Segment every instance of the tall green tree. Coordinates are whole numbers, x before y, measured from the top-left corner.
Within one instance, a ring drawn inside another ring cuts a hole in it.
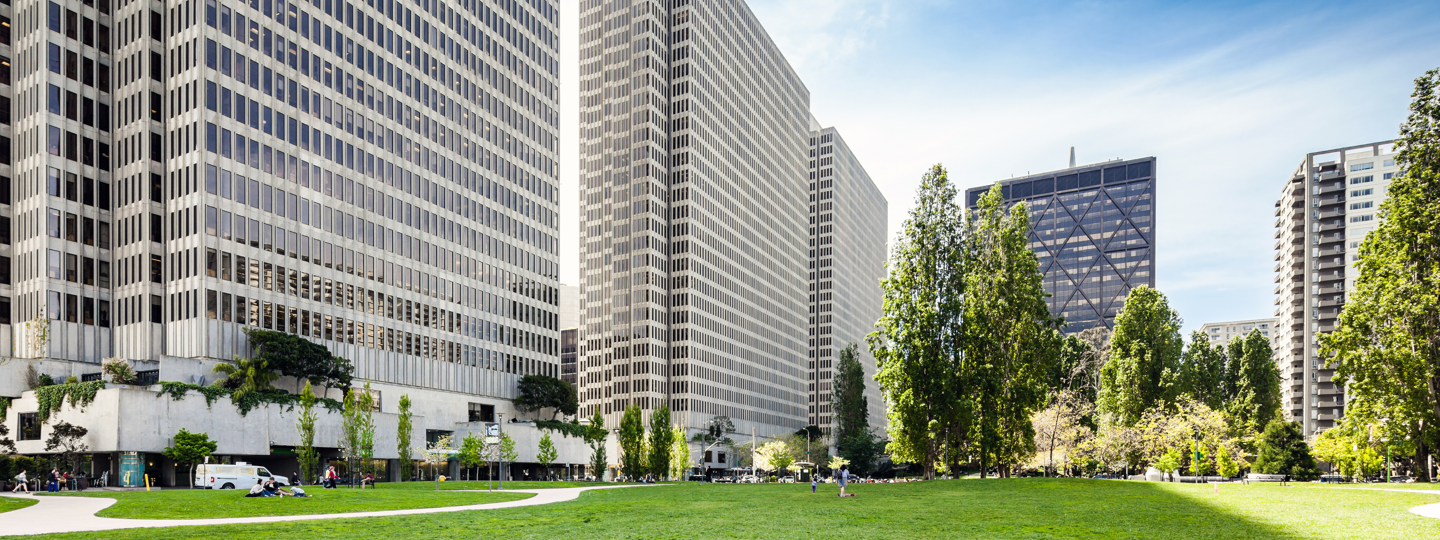
[[[316,483],[319,460],[318,452],[314,446],[316,415],[314,408],[316,401],[310,382],[307,381],[300,396],[301,407],[296,426],[300,436],[300,443],[296,449],[302,481],[306,483]]]
[[[1144,412],[1154,407],[1171,407],[1177,394],[1183,342],[1180,333],[1182,320],[1163,294],[1145,285],[1130,291],[1115,321],[1109,359],[1102,370],[1102,385],[1098,404],[1100,412],[1111,414],[1126,426],[1133,426]]]
[[[1416,441],[1415,464],[1426,464],[1440,441],[1440,339],[1440,252],[1440,70],[1432,70],[1416,80],[1408,118],[1400,129],[1396,160],[1405,172],[1390,183],[1387,199],[1380,204],[1378,228],[1367,235],[1359,248],[1358,276],[1334,332],[1321,337],[1322,353],[1336,370],[1336,384],[1344,384],[1348,401],[1345,416],[1367,422],[1384,420],[1381,429],[1390,440],[1408,437]],[[1430,480],[1429,465],[1416,467],[1418,480]]]
[[[605,427],[604,418],[597,407],[585,432],[585,440],[592,450],[592,457],[589,465],[597,481],[603,481],[608,467],[606,440],[608,436],[608,431]]]
[[[192,433],[183,428],[173,436],[173,445],[164,449],[161,453],[177,464],[190,466],[190,477],[193,488],[194,469],[195,464],[199,463],[212,454],[218,446],[217,442],[210,440],[207,433]]]
[[[947,446],[952,446],[967,435],[973,402],[962,398],[969,393],[957,370],[964,280],[964,215],[956,200],[957,191],[943,166],[935,165],[922,178],[915,203],[895,243],[887,266],[889,275],[880,283],[884,292],[883,313],[867,340],[877,364],[876,380],[886,400],[890,441],[887,448],[896,462],[921,464],[924,478],[934,479],[935,467]]]
[[[648,469],[648,457],[645,451],[645,430],[642,411],[638,405],[633,404],[626,408],[621,419],[619,440],[622,457],[623,474],[632,479],[644,474]]]
[[[550,466],[558,456],[557,450],[550,436],[549,431],[545,431],[538,443],[536,458],[537,462],[541,464],[544,471],[544,478],[548,480],[550,473]]]
[[[407,394],[402,394],[400,399],[398,408],[399,414],[397,428],[397,448],[402,482],[408,480],[413,476],[415,463],[412,455],[413,415],[411,409],[412,403]]]
[[[1037,257],[1028,247],[1029,209],[1023,202],[1005,209],[1001,186],[997,184],[979,199],[977,208],[967,223],[968,249],[963,271],[965,296],[963,306],[961,380],[969,381],[970,415],[974,418],[969,437],[983,477],[991,466],[1007,478],[1014,466],[1023,462],[1035,453],[1035,433],[1031,416],[1044,405],[1047,394],[1047,378],[1058,359],[1061,338],[1058,331],[1061,321],[1051,316]]]
[[[1197,401],[1217,410],[1222,409],[1230,398],[1231,392],[1226,371],[1227,358],[1223,346],[1211,344],[1209,336],[1197,330],[1191,334],[1191,339],[1182,356],[1182,372],[1181,392],[1189,395]]]
[[[1279,419],[1281,411],[1280,373],[1268,338],[1258,330],[1253,330],[1243,338],[1239,336],[1232,339],[1231,351],[1238,351],[1239,357],[1231,357],[1230,365],[1234,391],[1224,408],[1242,429],[1258,433],[1273,421]]]
[[[466,436],[461,441],[461,445],[456,456],[462,467],[469,469],[487,465],[487,461],[485,458],[485,449],[483,440],[472,433],[467,432]],[[477,475],[470,477],[473,479]],[[548,438],[548,431],[546,435]]]
[[[370,467],[373,454],[374,433],[375,425],[373,419],[374,399],[367,382],[363,389],[353,388],[346,393],[342,414],[342,428],[343,438],[340,445],[344,447],[347,463],[347,474],[353,479],[362,472],[362,468],[366,470]],[[358,485],[358,482],[352,482],[352,486]]]
[[[870,470],[879,449],[879,443],[870,427],[868,401],[865,395],[865,373],[859,359],[858,344],[851,343],[841,349],[832,384],[831,400],[834,413],[832,434],[838,454],[848,460],[854,474],[864,474]],[[806,442],[819,438],[813,433],[807,433]]]
[[[664,478],[669,474],[670,466],[670,461],[673,432],[670,428],[670,411],[667,406],[663,406],[652,413],[651,420],[649,443],[650,456],[648,460],[650,471],[656,478]]]

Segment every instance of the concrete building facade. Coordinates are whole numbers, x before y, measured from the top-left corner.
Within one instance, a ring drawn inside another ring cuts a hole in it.
[[[829,435],[833,427],[832,383],[841,350],[853,343],[867,382],[873,381],[877,365],[866,341],[883,311],[883,292],[878,285],[885,276],[887,203],[836,128],[821,128],[815,124],[810,139],[811,246],[810,289],[810,358],[811,368],[809,422]],[[886,425],[884,402],[874,382],[866,385],[870,426],[880,428]]]
[[[1001,181],[1006,205],[1026,201],[1031,215],[1030,249],[1037,254],[1047,293],[1051,294],[1051,315],[1065,318],[1067,333],[1076,333],[1095,326],[1111,327],[1131,288],[1144,285],[1155,288],[1155,201],[1156,159],[1152,157],[1074,166],[1072,154],[1071,168]],[[967,189],[967,204],[972,210],[991,185]]]
[[[808,90],[743,0],[707,2],[641,0],[625,3],[589,1],[581,4],[581,312],[579,377],[583,413],[600,412],[613,427],[629,404],[648,412],[668,403],[674,422],[696,430],[716,416],[728,416],[741,434],[786,435],[828,418],[828,363],[835,359],[837,340],[863,342],[863,329],[878,319],[878,269],[884,268],[885,202],[843,142],[833,141],[835,131],[812,125]]]
[[[517,378],[529,374],[559,375],[560,340],[558,262],[559,11],[554,0],[373,1],[129,2],[62,0],[0,6],[15,26],[0,50],[0,77],[8,77],[11,56],[21,75],[0,94],[32,96],[0,130],[0,193],[0,308],[0,354],[26,359],[10,364],[97,378],[102,358],[119,357],[154,377],[174,372],[184,383],[214,380],[207,367],[249,352],[244,331],[262,328],[304,336],[354,363],[356,381],[369,381],[381,397],[380,412],[394,413],[399,396],[408,393],[432,433],[451,431],[483,410],[510,419]],[[6,372],[0,396],[18,398],[27,390]],[[96,440],[95,451],[157,451],[153,448],[109,447]]]
[[[1279,334],[1276,327],[1277,319],[1258,319],[1207,323],[1201,326],[1199,330],[1207,336],[1212,345],[1222,345],[1227,344],[1235,337],[1244,337],[1252,331],[1257,330],[1270,340],[1273,348],[1278,344]]]
[[[1280,199],[1275,203],[1275,303],[1279,329],[1277,359],[1287,395],[1281,404],[1292,420],[1302,422],[1309,437],[1336,425],[1344,417],[1344,389],[1333,382],[1334,371],[1326,367],[1318,354],[1318,335],[1332,331],[1357,274],[1353,267],[1365,235],[1376,228],[1377,211],[1391,180],[1399,173],[1392,140],[1309,153],[1283,185]]]

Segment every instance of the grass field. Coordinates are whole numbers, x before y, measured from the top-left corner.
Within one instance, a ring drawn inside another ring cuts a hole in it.
[[[604,486],[627,485],[615,483],[604,484],[593,482],[574,482],[558,481],[554,482],[540,481],[516,481],[508,480],[503,483],[505,490],[522,489],[545,489]],[[448,481],[439,483],[439,489],[444,490],[485,490],[500,486],[499,482],[492,483],[482,480],[480,481]],[[416,481],[418,482],[392,483],[380,483],[381,489],[434,490],[436,486],[435,482]]]
[[[102,517],[158,519],[189,519],[296,515],[427,508],[492,503],[528,498],[531,494],[505,493],[434,492],[432,483],[430,491],[414,489],[322,489],[318,487],[306,488],[307,498],[245,498],[245,490],[176,490],[120,492],[86,492],[46,496],[68,496],[114,498],[118,502],[97,514]]]
[[[278,524],[134,530],[54,536],[58,538],[168,539],[229,537],[344,538],[467,538],[485,536],[520,538],[1154,538],[1166,539],[1215,538],[1356,538],[1401,539],[1440,538],[1440,521],[1409,514],[1409,507],[1440,502],[1440,495],[1269,485],[1224,485],[1216,496],[1211,486],[1092,480],[1031,479],[963,480],[902,484],[851,485],[855,498],[838,499],[834,485],[821,486],[821,493],[811,494],[806,484],[652,486],[589,492],[572,502],[512,509],[381,518],[310,521]]]
[[[23,499],[8,497],[0,497],[0,513],[2,513],[27,507],[36,503],[36,501],[29,499]],[[1,526],[0,530],[4,530]]]

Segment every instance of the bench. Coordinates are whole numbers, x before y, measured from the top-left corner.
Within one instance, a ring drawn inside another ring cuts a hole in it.
[[[1285,482],[1287,478],[1287,475],[1279,474],[1265,474],[1251,473],[1246,476],[1246,481],[1253,482]]]

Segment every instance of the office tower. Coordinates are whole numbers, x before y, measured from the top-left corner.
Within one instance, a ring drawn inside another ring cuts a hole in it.
[[[1303,422],[1307,437],[1335,426],[1344,416],[1344,390],[1332,382],[1333,373],[1318,356],[1318,335],[1333,330],[1345,300],[1345,291],[1353,288],[1359,244],[1367,233],[1377,227],[1376,212],[1393,177],[1399,173],[1392,140],[1307,154],[1302,162],[1283,185],[1281,196],[1275,206],[1276,314],[1280,333],[1276,353],[1287,396],[1282,404],[1294,421]]]
[[[865,371],[865,381],[873,381],[876,363],[865,339],[883,312],[883,292],[878,285],[885,276],[887,202],[835,128],[821,128],[812,124],[810,143],[810,217],[811,259],[810,282],[810,423],[829,435],[833,426],[832,382],[841,349],[855,343],[859,361]],[[884,404],[877,385],[866,384],[870,425],[877,427],[885,426]]]
[[[1053,316],[1065,317],[1065,331],[1073,334],[1095,326],[1111,327],[1131,288],[1143,285],[1155,287],[1154,253],[1155,179],[1155,157],[1092,164],[1002,181],[1003,196],[1007,205],[1023,201],[1028,205],[1031,223],[1030,248],[1037,254]],[[967,190],[967,203],[972,210],[990,185]]]
[[[47,108],[15,118],[23,138],[15,177],[35,188],[20,190],[15,209],[43,223],[15,255],[23,262],[16,285],[19,320],[49,317],[49,350],[34,355],[93,363],[112,354],[141,362],[173,357],[220,360],[247,354],[245,328],[275,330],[307,336],[355,363],[356,378],[490,396],[508,397],[515,375],[558,372],[557,253],[558,13],[551,2],[245,2],[113,3],[85,1],[34,3],[35,17],[16,17],[15,42],[35,54],[20,56],[29,76],[17,85]],[[23,327],[16,348],[28,352],[38,343]]]
[[[1277,319],[1262,319],[1205,323],[1198,330],[1206,335],[1212,345],[1226,345],[1235,337],[1246,337],[1251,331],[1258,330],[1271,342],[1273,349],[1278,342],[1278,332],[1276,328]]]
[[[0,6],[5,34],[0,61],[0,110],[4,110],[0,166],[6,209],[0,243],[9,246],[0,262],[0,324],[5,324],[4,353],[93,362],[112,354],[112,229],[116,222],[109,205],[114,185],[111,172],[112,122],[112,23],[108,2],[35,3]]]
[[[705,2],[591,1],[580,6],[582,268],[581,397],[585,415],[598,410],[613,427],[628,404],[650,411],[668,401],[675,423],[698,428],[717,414],[732,418],[738,430],[762,435],[792,432],[807,424],[808,234],[808,187],[809,93],[745,3],[739,0]]]

